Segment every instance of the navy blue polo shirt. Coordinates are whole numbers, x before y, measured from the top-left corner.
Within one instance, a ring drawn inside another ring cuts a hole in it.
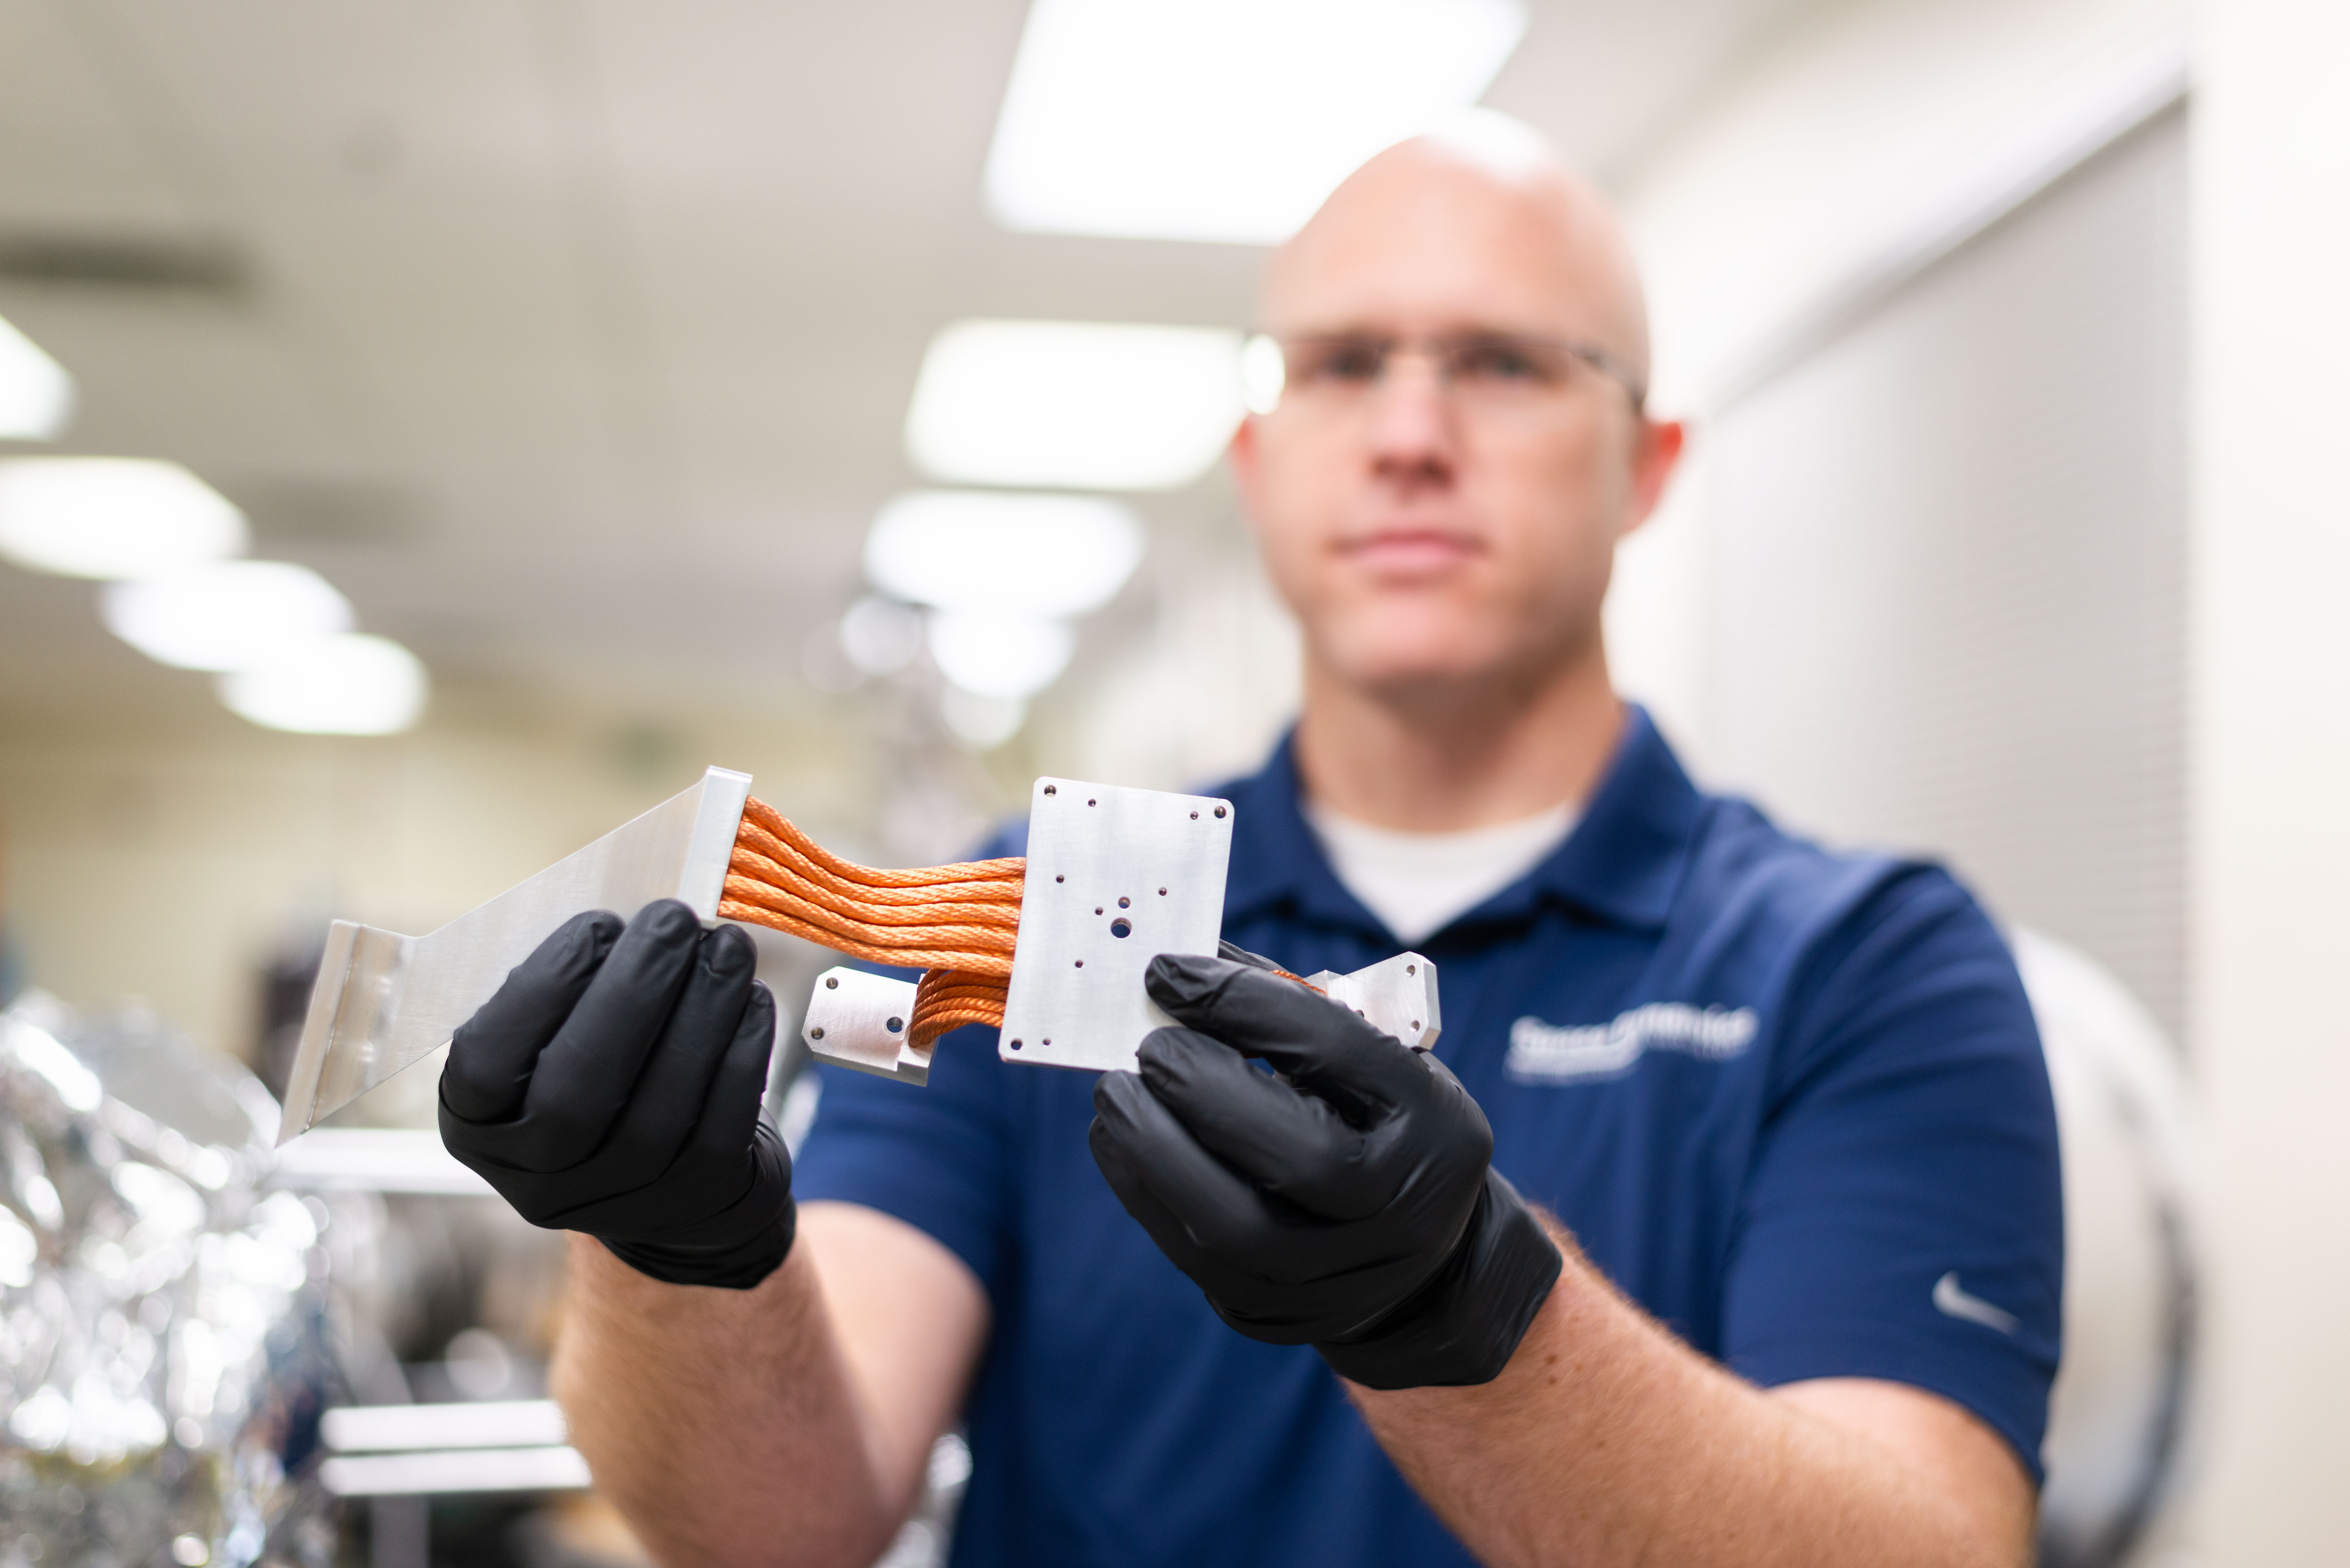
[[[1762,1386],[1830,1376],[1891,1379],[1947,1395],[2002,1433],[2034,1473],[2057,1354],[2063,1243],[2056,1122],[2033,1021],[2011,957],[1985,914],[1946,872],[1917,862],[1832,854],[1782,833],[1747,803],[1700,794],[1646,716],[1635,708],[1607,772],[1570,837],[1527,876],[1419,945],[1439,966],[1445,1029],[1436,1048],[1491,1118],[1496,1168],[1572,1231],[1593,1263],[1691,1346]],[[920,1227],[962,1259],[988,1292],[993,1327],[965,1417],[975,1464],[953,1550],[956,1564],[1465,1563],[1471,1559],[1391,1466],[1314,1351],[1255,1344],[1229,1329],[1117,1203],[1087,1149],[1094,1074],[1001,1063],[992,1031],[972,1028],[941,1040],[927,1088],[831,1070],[795,1177],[801,1199],[861,1203]],[[1394,954],[1400,945],[1337,881],[1301,814],[1295,762],[1285,743],[1261,774],[1218,790],[1236,805],[1224,936],[1298,972],[1347,971]],[[1025,827],[1006,832],[989,853],[1020,854]]]

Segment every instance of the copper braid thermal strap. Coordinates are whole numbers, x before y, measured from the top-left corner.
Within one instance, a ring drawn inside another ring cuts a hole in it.
[[[1024,859],[1015,857],[908,869],[866,867],[827,852],[774,808],[754,797],[746,802],[718,913],[723,918],[764,925],[872,962],[923,969],[907,1035],[912,1046],[922,1050],[948,1031],[969,1024],[1002,1025],[1024,883]],[[1304,978],[1275,969],[1274,973],[1305,985]]]
[[[1015,857],[912,869],[882,869],[856,865],[827,851],[771,807],[753,797],[745,807],[717,914],[725,919],[761,924],[873,962],[924,969],[907,1036],[914,1048],[925,1048],[946,1031],[970,1023],[1001,1024],[1017,930],[1025,861]]]

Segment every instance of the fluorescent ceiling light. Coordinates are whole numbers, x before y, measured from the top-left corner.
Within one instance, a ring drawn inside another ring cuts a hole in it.
[[[101,591],[101,615],[109,630],[151,658],[174,667],[218,671],[242,670],[266,663],[291,646],[350,630],[355,623],[349,602],[320,576],[306,567],[283,562],[234,561],[216,563],[161,577],[108,584]]]
[[[987,697],[951,684],[941,694],[941,715],[948,730],[969,749],[982,752],[991,750],[1011,739],[1019,731],[1027,712],[1024,700]]]
[[[923,630],[920,613],[900,603],[876,596],[865,596],[850,607],[838,624],[838,644],[851,663],[865,675],[879,676],[894,673],[911,662],[922,647]]]
[[[1075,637],[1067,624],[1057,620],[983,611],[942,611],[931,617],[929,630],[931,653],[942,674],[955,686],[977,696],[1008,701],[1024,699],[1049,685],[1066,669],[1074,651]]]
[[[1480,97],[1525,31],[1523,0],[1034,0],[998,120],[984,177],[986,202],[998,223],[1018,231],[1273,244],[1292,234],[1342,178],[1373,152],[1427,128]]]
[[[925,358],[906,426],[907,449],[915,463],[934,479],[963,483],[1122,490],[1167,490],[1191,483],[1221,455],[1242,415],[1238,333],[1206,328],[1036,321],[979,320],[951,326],[934,339]]]
[[[1044,617],[1077,616],[1097,608],[1118,591],[1139,561],[1143,541],[1142,526],[1131,509],[1118,503],[1087,497],[936,491],[910,493],[890,502],[877,517],[868,536],[864,564],[874,585],[898,598],[943,608]]]
[[[44,441],[59,434],[71,416],[75,399],[74,382],[64,368],[5,319],[0,319],[0,438]]]
[[[267,663],[221,677],[221,698],[233,711],[262,727],[298,732],[372,735],[395,733],[411,727],[421,715],[429,688],[425,670],[414,655],[396,642],[379,637],[354,633],[315,639],[289,649]]]
[[[161,575],[241,553],[247,538],[244,518],[234,506],[185,469],[174,463],[130,459],[42,457],[0,461],[0,556],[34,571],[96,578],[133,578]]]

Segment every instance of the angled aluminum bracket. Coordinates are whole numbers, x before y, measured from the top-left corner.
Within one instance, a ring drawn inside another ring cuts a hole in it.
[[[1436,965],[1420,954],[1408,951],[1343,976],[1325,970],[1305,980],[1413,1050],[1432,1050],[1440,1033],[1441,1023]]]
[[[932,1054],[931,1048],[917,1050],[908,1042],[908,1026],[912,1017],[917,991],[915,983],[843,966],[830,969],[816,978],[802,1025],[802,1035],[813,1056],[861,1072],[926,1085]]]
[[[396,1073],[435,1051],[502,983],[507,972],[569,917],[590,909],[609,909],[627,918],[660,898],[679,898],[706,923],[714,922],[741,816],[752,782],[749,774],[712,766],[698,784],[426,937],[411,937],[345,920],[333,921],[289,1081],[278,1141],[281,1145]]]

